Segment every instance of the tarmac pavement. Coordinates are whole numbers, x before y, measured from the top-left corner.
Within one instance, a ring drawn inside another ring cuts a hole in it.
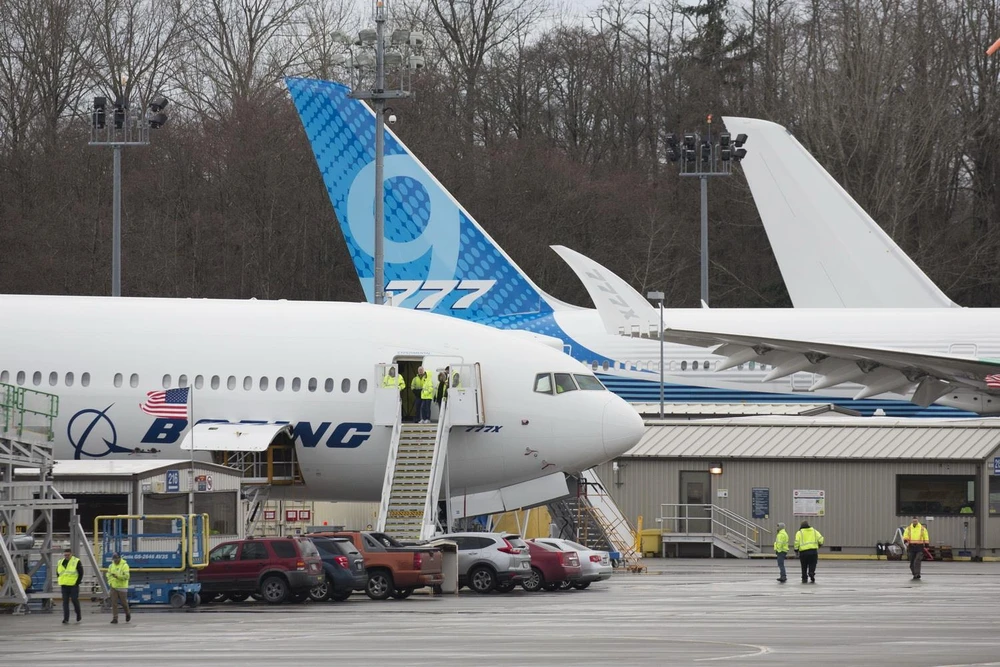
[[[820,561],[816,584],[799,584],[797,560],[788,561],[789,583],[778,584],[774,561],[652,560],[647,574],[618,574],[583,591],[477,595],[465,590],[457,596],[414,595],[408,600],[376,602],[357,594],[347,602],[270,607],[262,603],[214,604],[188,610],[136,609],[129,624],[110,625],[110,614],[88,609],[81,624],[61,625],[61,613],[0,616],[0,665],[144,665],[457,665],[768,665],[1000,665],[1000,617],[997,613],[1000,563],[923,563],[923,580],[912,582],[905,562]]]

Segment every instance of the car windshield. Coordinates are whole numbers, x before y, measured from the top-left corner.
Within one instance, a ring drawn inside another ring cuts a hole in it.
[[[595,376],[591,375],[575,374],[574,376],[581,390],[602,391],[607,391],[604,386]]]
[[[301,552],[303,557],[312,557],[319,558],[320,556],[316,546],[309,540],[304,539],[299,541]]]
[[[512,547],[522,549],[527,549],[527,545],[524,541],[520,536],[514,535],[506,535],[502,537],[509,542]]]

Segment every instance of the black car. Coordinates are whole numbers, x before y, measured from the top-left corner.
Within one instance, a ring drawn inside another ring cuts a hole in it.
[[[309,536],[309,538],[318,549],[326,576],[325,583],[312,589],[309,596],[316,601],[327,599],[338,601],[345,601],[354,590],[365,590],[367,583],[367,575],[362,554],[354,546],[351,540],[346,538]]]

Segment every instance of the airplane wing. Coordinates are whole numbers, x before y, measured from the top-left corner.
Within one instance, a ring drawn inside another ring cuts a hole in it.
[[[959,388],[968,388],[999,396],[1000,390],[987,385],[987,377],[1000,372],[1000,360],[985,360],[962,356],[906,351],[888,348],[864,347],[817,341],[775,338],[728,333],[686,330],[667,328],[664,333],[664,340],[699,347],[717,347],[713,352],[726,358],[715,370],[724,370],[753,360],[774,366],[762,380],[766,382],[801,371],[814,372],[817,378],[810,390],[817,390],[848,382],[862,384],[863,388],[854,398],[861,399],[889,392],[907,393],[913,391],[912,401],[926,407],[949,392]]]
[[[551,248],[567,263],[584,285],[596,308],[607,332],[612,334],[630,333],[634,330],[644,333],[648,332],[651,324],[654,331],[658,328],[659,315],[646,299],[624,280],[602,265],[580,253],[561,245],[552,245]]]

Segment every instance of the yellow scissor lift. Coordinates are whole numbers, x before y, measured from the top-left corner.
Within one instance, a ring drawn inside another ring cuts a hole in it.
[[[177,609],[186,604],[193,607],[200,604],[200,585],[197,581],[197,572],[208,566],[209,536],[209,518],[207,514],[184,515],[117,515],[96,517],[94,525],[94,547],[101,570],[106,572],[114,553],[119,553],[129,566],[131,576],[128,596],[129,604],[168,604]]]

